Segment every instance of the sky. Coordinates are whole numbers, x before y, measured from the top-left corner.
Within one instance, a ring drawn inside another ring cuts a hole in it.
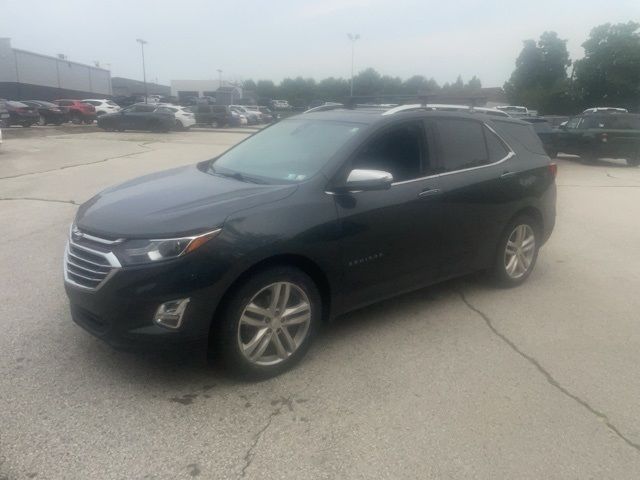
[[[168,84],[171,79],[217,79],[220,68],[224,80],[269,79],[277,82],[286,77],[311,77],[319,80],[330,76],[348,78],[351,70],[351,45],[347,37],[348,32],[359,34],[361,38],[355,43],[355,71],[372,66],[382,74],[407,78],[415,74],[436,78],[439,83],[452,82],[460,75],[466,80],[477,74],[485,87],[502,86],[512,72],[524,39],[539,37],[545,30],[554,30],[567,41],[571,59],[583,57],[582,44],[594,26],[608,22],[640,21],[640,0],[539,0],[533,1],[461,0],[449,1],[411,0],[172,0],[0,0],[0,37],[9,37],[13,47],[49,55],[66,54],[70,60],[93,64],[96,60],[111,70],[113,76],[142,79],[141,55],[137,37],[148,41],[145,50],[148,80]]]

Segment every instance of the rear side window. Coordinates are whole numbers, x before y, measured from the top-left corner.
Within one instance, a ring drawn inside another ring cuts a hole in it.
[[[445,171],[453,171],[482,165],[490,163],[489,153],[485,141],[484,128],[482,124],[476,121],[459,119],[438,119],[436,122],[439,144],[439,155],[442,169]]]
[[[520,145],[525,149],[535,154],[546,155],[544,148],[540,139],[534,130],[532,125],[500,121],[496,119],[492,122],[497,128],[497,130],[505,139],[509,143],[513,146],[512,141]]]
[[[503,159],[508,155],[509,151],[507,147],[504,144],[495,134],[485,127],[484,126],[484,130],[489,157],[491,163],[499,161]]]

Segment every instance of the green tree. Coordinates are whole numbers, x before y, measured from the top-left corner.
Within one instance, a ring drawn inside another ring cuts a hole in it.
[[[369,96],[378,95],[383,93],[383,84],[381,75],[373,68],[368,68],[360,72],[354,77],[354,96]]]
[[[256,92],[259,98],[270,99],[274,99],[278,98],[278,90],[276,86],[273,81],[269,80],[259,80],[256,84]]]
[[[567,69],[571,64],[566,46],[566,40],[560,39],[555,32],[544,32],[537,43],[533,40],[524,40],[523,48],[516,61],[516,68],[504,88],[510,103],[519,105],[523,105],[546,114],[565,113],[572,109],[572,102],[569,93],[569,84],[567,74]]]
[[[245,90],[253,91],[255,92],[257,88],[257,86],[255,82],[251,79],[250,79],[243,81],[242,86],[242,88]]]
[[[639,30],[640,24],[635,22],[630,22],[612,25],[608,24],[600,25],[591,30],[590,36],[582,45],[585,51],[584,58],[575,62],[575,92],[581,99],[584,107],[607,106],[624,107],[636,110],[640,105],[640,35]]]

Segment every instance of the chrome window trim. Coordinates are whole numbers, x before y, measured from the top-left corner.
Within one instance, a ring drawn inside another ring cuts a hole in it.
[[[480,123],[485,127],[499,139],[508,152],[506,156],[494,162],[483,165],[456,170],[448,172],[443,172],[407,180],[391,183],[391,187],[402,185],[414,182],[427,180],[449,175],[485,168],[501,164],[516,156],[515,153],[509,144],[504,139],[493,127],[482,121]],[[333,195],[337,195],[337,192],[327,191],[325,190],[324,194]],[[359,193],[357,192],[348,192],[351,193]],[[414,104],[409,106],[414,107]]]
[[[515,153],[509,144],[489,125],[484,122],[479,122],[497,137],[508,151],[506,156],[494,162],[483,165],[445,172],[443,172],[414,179],[407,180],[399,182],[395,182],[391,184],[392,186],[405,184],[417,181],[421,181],[448,175],[475,170],[498,165],[514,157]]]

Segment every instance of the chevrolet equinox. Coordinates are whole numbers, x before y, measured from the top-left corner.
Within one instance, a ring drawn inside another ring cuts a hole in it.
[[[173,346],[202,343],[236,374],[256,378],[273,376],[290,368],[304,356],[320,322],[377,301],[447,279],[483,269],[504,287],[521,284],[532,272],[541,246],[548,240],[555,223],[556,171],[531,125],[515,119],[470,112],[436,112],[423,105],[405,105],[388,109],[333,106],[314,109],[261,130],[213,160],[146,175],[102,191],[81,206],[71,227],[64,262],[64,278],[73,320],[91,333],[120,348]]]

